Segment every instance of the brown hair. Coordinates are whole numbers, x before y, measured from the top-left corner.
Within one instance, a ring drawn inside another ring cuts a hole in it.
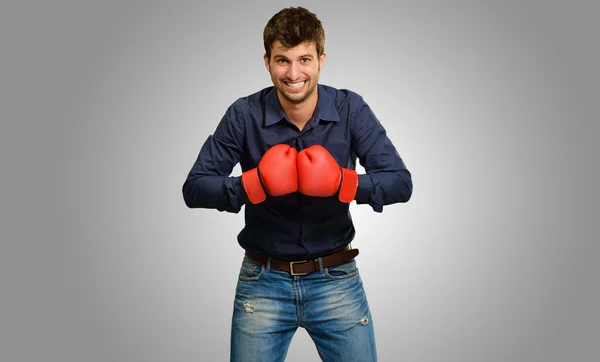
[[[302,7],[289,7],[281,10],[272,17],[265,26],[263,35],[264,45],[267,57],[270,59],[271,51],[273,43],[278,40],[285,47],[291,48],[305,42],[310,42],[316,44],[317,56],[320,57],[324,50],[325,35],[321,22],[315,14]]]

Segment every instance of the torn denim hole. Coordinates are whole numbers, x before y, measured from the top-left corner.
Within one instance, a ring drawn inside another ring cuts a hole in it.
[[[251,302],[249,301],[244,301],[243,305],[245,309],[245,311],[250,313],[254,312],[255,308]]]

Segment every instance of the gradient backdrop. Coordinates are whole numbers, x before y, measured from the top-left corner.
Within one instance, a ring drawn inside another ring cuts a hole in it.
[[[453,1],[422,2],[258,1],[221,1],[217,2],[75,1],[10,1],[0,6],[1,75],[2,247],[0,254],[0,360],[8,362],[180,362],[228,360],[230,322],[235,285],[243,253],[235,238],[243,225],[243,215],[186,208],[180,190],[201,146],[232,102],[271,84],[263,63],[262,27],[282,7],[301,4],[318,14],[325,26],[327,59],[320,82],[361,93],[382,121],[414,177],[414,194],[409,203],[389,206],[379,215],[366,206],[350,206],[358,230],[353,246],[361,249],[358,263],[372,309],[380,361],[437,362],[584,362],[600,360],[600,316],[598,184],[599,88],[598,5],[591,1]],[[287,361],[318,361],[314,345],[303,329],[293,339]]]

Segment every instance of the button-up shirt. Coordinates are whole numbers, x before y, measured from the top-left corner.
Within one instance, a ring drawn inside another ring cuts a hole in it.
[[[299,151],[316,144],[325,146],[341,167],[355,170],[357,158],[366,172],[358,175],[359,183],[355,198],[356,204],[369,204],[375,212],[382,212],[384,205],[408,201],[412,193],[411,175],[383,127],[363,98],[355,92],[318,84],[318,101],[312,117],[301,131],[289,120],[279,102],[276,89],[272,86],[237,100],[228,108],[213,134],[205,142],[183,186],[183,194],[186,205],[191,208],[210,208],[237,214],[245,204],[245,225],[238,235],[238,244],[248,252],[290,260],[299,260],[315,258],[344,247],[354,239],[355,231],[348,204],[342,202],[335,196],[325,198],[308,196],[298,192],[278,197],[267,197],[266,201],[256,204],[249,203],[240,176],[231,176],[234,167],[239,162],[243,172],[255,168],[267,150],[277,144],[287,144]]]

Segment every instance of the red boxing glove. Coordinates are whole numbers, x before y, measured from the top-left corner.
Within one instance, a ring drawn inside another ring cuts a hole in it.
[[[340,201],[348,203],[352,202],[355,197],[358,185],[358,175],[356,171],[340,167],[330,153],[322,145],[314,145],[301,151],[297,156],[298,182],[298,189],[301,193],[309,196],[324,197],[329,197],[335,195],[338,190],[340,191],[338,197]]]
[[[278,144],[273,146],[264,154],[257,167],[242,173],[242,182],[249,200],[252,204],[257,204],[266,200],[265,190],[270,196],[281,196],[298,191],[298,177],[296,163],[297,151],[288,145],[282,144]]]

